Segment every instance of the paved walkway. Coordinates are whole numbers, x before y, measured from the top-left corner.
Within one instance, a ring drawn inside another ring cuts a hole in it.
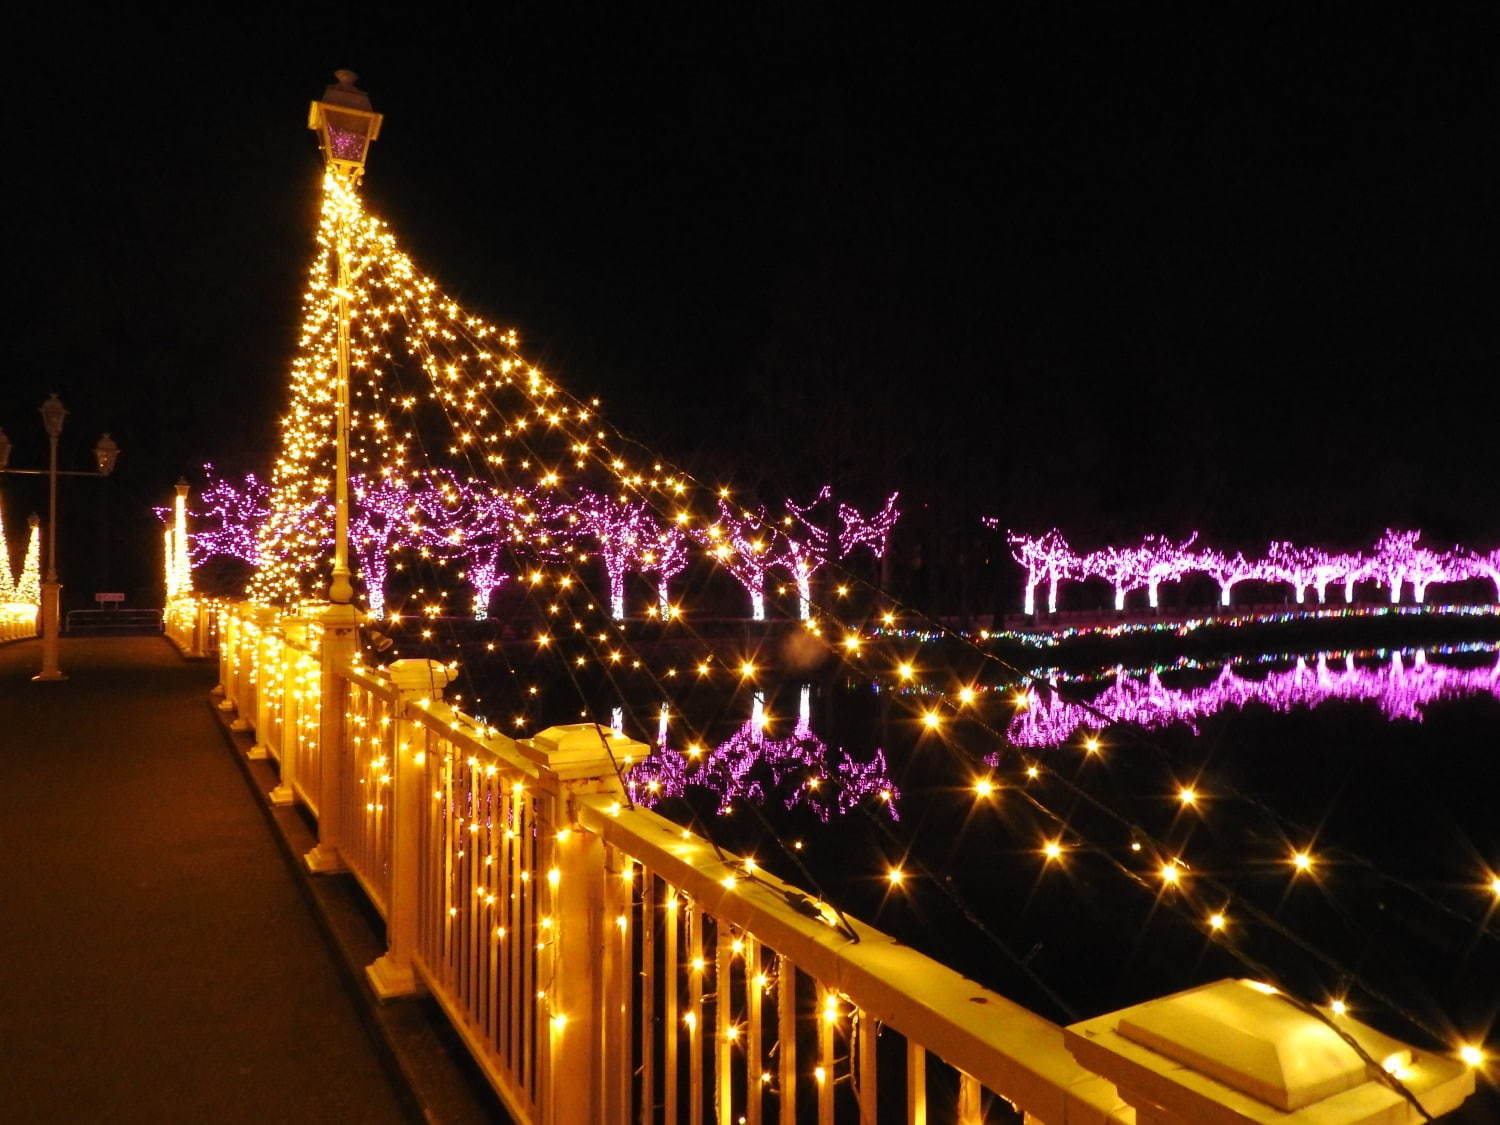
[[[63,683],[29,683],[40,657],[36,641],[0,646],[0,1118],[8,1122],[392,1122],[404,1120],[400,1104],[331,955],[206,704],[213,668],[183,662],[162,638],[64,639],[61,664],[71,678]]]

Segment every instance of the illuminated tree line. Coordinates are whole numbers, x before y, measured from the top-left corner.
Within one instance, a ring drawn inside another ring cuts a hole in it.
[[[403,552],[459,565],[473,593],[473,615],[485,618],[494,592],[512,575],[502,570],[508,558],[516,569],[572,554],[580,563],[596,556],[603,569],[611,617],[620,620],[626,615],[625,583],[630,573],[651,577],[657,594],[650,614],[666,619],[677,614],[669,588],[696,552],[714,561],[745,588],[753,620],[765,620],[765,584],[780,571],[796,586],[801,619],[812,617],[812,577],[826,564],[864,549],[882,557],[898,514],[894,493],[879,511],[867,517],[848,504],[834,502],[826,486],[805,506],[788,501],[779,527],[762,508],[740,509],[721,496],[717,519],[688,527],[660,518],[644,500],[577,489],[571,498],[535,490],[510,490],[460,477],[447,469],[431,469],[406,476],[392,471],[373,478],[360,474],[352,478],[351,544],[372,614],[384,614],[392,558]],[[263,528],[271,512],[271,487],[249,473],[239,483],[217,476],[211,466],[205,466],[207,484],[192,516],[198,527],[187,535],[190,567],[196,568],[213,556],[230,556],[259,567],[266,561]],[[325,500],[318,500],[307,515],[326,526]],[[168,508],[157,512],[166,521]]]
[[[1028,616],[1037,613],[1037,588],[1045,584],[1047,613],[1056,613],[1062,584],[1097,578],[1111,584],[1116,611],[1123,611],[1129,593],[1144,588],[1150,608],[1159,607],[1159,586],[1164,582],[1177,582],[1195,573],[1209,576],[1219,585],[1221,606],[1231,606],[1234,587],[1247,580],[1290,586],[1297,604],[1306,604],[1309,589],[1325,605],[1329,586],[1342,586],[1344,602],[1352,603],[1357,583],[1371,580],[1388,590],[1390,603],[1399,604],[1404,589],[1410,587],[1414,603],[1424,604],[1428,586],[1481,579],[1490,580],[1500,603],[1500,547],[1485,553],[1458,544],[1443,552],[1419,544],[1421,531],[1387,529],[1368,551],[1333,552],[1276,539],[1258,558],[1198,545],[1196,531],[1179,542],[1162,535],[1145,535],[1137,544],[1120,547],[1110,546],[1079,554],[1055,527],[1040,536],[1007,532],[1014,560],[1025,569],[1023,609]],[[1000,521],[988,517],[983,523],[998,530]]]

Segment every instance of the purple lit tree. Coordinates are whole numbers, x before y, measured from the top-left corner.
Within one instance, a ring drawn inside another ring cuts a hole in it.
[[[618,621],[625,616],[624,577],[636,564],[648,543],[654,540],[658,528],[644,502],[638,500],[614,499],[584,489],[568,510],[577,516],[579,527],[593,539],[606,570],[612,617]]]
[[[1407,574],[1412,587],[1415,603],[1424,604],[1427,586],[1434,583],[1445,583],[1461,579],[1466,573],[1456,552],[1438,552],[1417,545],[1413,551]]]
[[[1353,604],[1356,584],[1360,581],[1377,577],[1375,562],[1371,557],[1359,552],[1342,555],[1345,560],[1345,569],[1342,579],[1344,590],[1344,600],[1346,604]]]
[[[1114,608],[1118,611],[1124,611],[1128,592],[1142,587],[1145,583],[1142,552],[1136,547],[1120,548],[1110,546],[1091,552],[1079,560],[1082,575],[1099,577],[1109,583],[1114,591]]]
[[[498,570],[504,550],[525,539],[519,531],[523,525],[514,496],[501,489],[472,489],[459,528],[462,538],[460,557],[465,567],[465,577],[474,592],[473,613],[476,620],[486,619],[493,592],[509,577]]]
[[[711,531],[704,535],[702,542],[709,555],[717,561],[743,586],[750,598],[752,620],[765,621],[765,585],[767,572],[779,562],[771,549],[770,541],[774,532],[766,523],[764,508],[751,512],[736,509],[725,500],[719,500],[718,536]]]
[[[826,523],[813,513],[821,505],[831,503],[831,488],[826,484],[805,507],[788,500],[784,504],[793,522],[784,526],[779,559],[781,566],[788,570],[797,589],[800,619],[809,621],[812,616],[812,576],[830,559],[830,536]]]
[[[364,583],[369,610],[374,615],[384,615],[389,558],[394,546],[412,543],[416,502],[404,479],[394,473],[374,480],[358,477],[353,478],[351,492],[353,501],[348,538],[358,561],[360,575]]]
[[[258,538],[260,529],[270,515],[270,487],[248,473],[239,486],[217,476],[211,463],[203,466],[206,483],[199,496],[201,509],[189,513],[199,528],[188,536],[191,565],[195,569],[213,555],[228,555],[258,566],[262,560]]]
[[[670,580],[687,567],[689,539],[676,524],[664,524],[647,534],[639,560],[640,569],[645,573],[656,574],[659,618],[664,621],[669,620],[673,612],[669,590]]]
[[[896,506],[899,492],[890,495],[880,510],[866,519],[856,508],[841,502],[837,505],[840,523],[839,542],[839,557],[847,557],[861,546],[868,548],[877,559],[884,559],[891,531],[900,514]]]
[[[1389,590],[1389,599],[1392,604],[1399,604],[1402,587],[1409,580],[1416,564],[1417,541],[1421,533],[1417,530],[1396,530],[1387,528],[1375,545],[1370,561],[1374,574],[1380,577]]]
[[[1056,613],[1058,589],[1062,580],[1080,576],[1080,561],[1058,529],[1054,528],[1040,536],[1025,536],[1012,531],[1007,532],[1007,541],[1012,547],[1012,557],[1027,571],[1023,607],[1023,611],[1028,615],[1035,615],[1035,591],[1038,584],[1045,580],[1048,584],[1048,613]],[[985,524],[998,529],[998,520],[984,519]]]
[[[1487,579],[1494,585],[1495,602],[1500,603],[1500,546],[1484,554],[1472,549],[1455,550],[1455,571],[1460,572],[1466,577]]]
[[[1207,548],[1196,553],[1194,557],[1194,569],[1213,578],[1220,588],[1220,606],[1228,607],[1231,603],[1233,587],[1240,582],[1261,577],[1260,562],[1247,559],[1241,551],[1231,556],[1215,548]]]
[[[1301,547],[1286,541],[1271,541],[1261,567],[1265,577],[1285,582],[1292,586],[1297,604],[1304,604],[1306,589],[1316,581],[1318,564],[1326,557],[1312,548]]]
[[[1146,585],[1149,606],[1154,609],[1159,608],[1158,586],[1164,581],[1177,581],[1194,570],[1194,556],[1189,549],[1196,540],[1199,532],[1195,531],[1179,544],[1164,536],[1152,534],[1145,536],[1138,548],[1140,574]]]
[[[1317,552],[1317,557],[1312,566],[1312,576],[1311,583],[1320,604],[1326,604],[1326,588],[1333,583],[1346,581],[1350,572],[1359,568],[1362,560],[1357,554]]]

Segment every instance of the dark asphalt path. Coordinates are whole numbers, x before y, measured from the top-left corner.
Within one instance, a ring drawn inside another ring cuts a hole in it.
[[[40,656],[36,641],[0,646],[0,1120],[7,1122],[395,1122],[404,1120],[398,1099],[310,912],[207,706],[212,666],[184,663],[160,637],[64,639],[61,660],[68,682],[29,683]]]

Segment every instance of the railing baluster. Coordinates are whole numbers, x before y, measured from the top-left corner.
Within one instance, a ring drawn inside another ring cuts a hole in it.
[[[682,914],[680,894],[668,884],[666,889],[663,967],[664,991],[663,1036],[664,1059],[663,1080],[664,1125],[675,1125],[678,1120],[679,1082],[678,1065],[679,1045],[681,1029],[679,1023],[679,982],[680,978],[679,927]]]
[[[732,1042],[731,1038],[732,1016],[732,948],[729,927],[720,922],[716,926],[715,977],[714,985],[715,1003],[715,1073],[714,1096],[717,1125],[732,1125]]]
[[[703,956],[702,940],[703,916],[696,901],[689,901],[686,913],[686,938],[689,975],[688,1025],[689,1031],[689,1125],[703,1125],[703,1056],[701,1040],[703,1009],[703,976],[706,968]]]
[[[908,1125],[927,1125],[926,1082],[926,1050],[919,1044],[908,1038],[906,1052],[906,1069],[907,1115]]]
[[[631,1091],[631,1002],[632,998],[630,909],[633,890],[633,860],[613,849],[605,849],[604,960],[602,985],[603,1015],[603,1065],[605,1084],[604,1112],[606,1121],[628,1122]]]
[[[877,1048],[878,1026],[873,1016],[860,1010],[855,1017],[855,1048],[858,1058],[858,1087],[857,1091],[861,1125],[876,1125],[878,1110],[877,1065]]]
[[[833,991],[820,984],[818,990],[817,1034],[818,1054],[817,1108],[819,1125],[833,1125],[834,1115],[834,1040],[835,1009],[831,1006],[837,1004],[837,996]]]
[[[781,1125],[796,1125],[796,1092],[797,1082],[796,1059],[797,1008],[796,989],[796,967],[789,958],[782,954],[777,961],[778,1052],[779,1121]]]
[[[957,1111],[958,1125],[983,1125],[983,1118],[981,1100],[981,1088],[978,1080],[960,1070],[959,1075],[958,1104]]]
[[[641,956],[639,1027],[641,1070],[639,1108],[641,1125],[654,1125],[655,1030],[654,1023],[656,973],[655,968],[656,920],[654,908],[657,879],[642,865],[640,869],[640,897]]]
[[[541,1090],[543,1079],[542,1068],[547,1067],[548,1053],[543,1049],[544,1033],[538,1025],[539,1004],[536,994],[539,984],[536,971],[541,961],[536,944],[539,938],[537,900],[540,891],[534,877],[539,868],[536,861],[538,848],[537,827],[532,794],[528,791],[521,794],[522,822],[518,839],[520,846],[522,924],[516,936],[522,946],[521,1040],[523,1047],[523,1080],[530,1090]]]
[[[762,1080],[762,1010],[763,988],[761,981],[761,944],[747,935],[744,939],[744,975],[746,995],[745,1061],[746,1125],[761,1125],[764,1084]]]

